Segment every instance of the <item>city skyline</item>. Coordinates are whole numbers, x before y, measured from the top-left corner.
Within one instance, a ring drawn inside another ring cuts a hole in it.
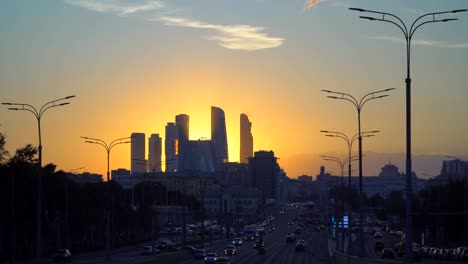
[[[364,154],[393,155],[392,162],[404,171],[404,60],[402,40],[394,28],[358,19],[356,13],[346,10],[350,6],[389,11],[400,14],[406,22],[425,12],[466,8],[465,1],[417,1],[409,3],[405,1],[308,1],[312,6],[301,0],[267,4],[260,1],[240,1],[236,3],[201,1],[197,4],[162,1],[67,1],[30,2],[6,1],[0,11],[0,22],[5,41],[0,42],[2,102],[18,102],[39,105],[49,100],[73,94],[78,95],[69,106],[49,111],[42,121],[44,165],[51,162],[66,171],[81,167],[87,171],[105,174],[106,163],[104,151],[87,147],[79,137],[88,134],[106,140],[128,136],[134,131],[163,134],[166,123],[178,113],[188,113],[190,117],[190,140],[210,136],[210,119],[207,107],[218,104],[225,112],[230,161],[239,161],[239,137],[238,114],[247,113],[254,123],[254,150],[273,150],[290,178],[303,174],[316,175],[318,171],[318,154],[330,152],[344,154],[346,150],[342,143],[328,140],[318,132],[324,129],[352,134],[356,132],[355,115],[348,106],[327,100],[320,90],[326,89],[349,92],[358,96],[371,91],[393,87],[397,88],[387,100],[369,106],[363,114],[363,129],[383,131],[377,136],[364,141]],[[468,26],[468,17],[463,13],[455,23],[442,23],[422,29],[415,35],[413,51],[413,148],[416,174],[438,174],[446,155],[467,158],[468,126],[459,121],[468,113],[465,102],[468,97],[466,69],[468,36],[462,33]],[[7,148],[11,153],[29,143],[37,146],[37,134],[35,122],[27,113],[13,113],[3,106],[0,110],[0,128],[7,136]],[[111,156],[111,169],[129,168],[130,145],[114,149]],[[439,157],[440,163],[418,164],[417,158],[424,156]],[[375,175],[371,166],[383,166],[388,160],[376,165],[364,162],[364,175]],[[236,33],[242,37],[240,42],[229,42]],[[250,31],[254,33],[251,38],[246,37]]]

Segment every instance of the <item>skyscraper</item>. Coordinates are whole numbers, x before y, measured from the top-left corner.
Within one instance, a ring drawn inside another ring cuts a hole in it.
[[[161,165],[162,145],[162,140],[160,136],[159,138],[159,134],[152,134],[149,139],[149,144],[148,149],[149,153],[148,160],[148,167],[150,172],[160,172],[161,170]]]
[[[143,173],[147,172],[147,168],[145,156],[145,134],[143,133],[132,133],[131,136],[132,137],[131,142],[131,174],[134,174]]]
[[[185,114],[180,114],[176,116],[176,125],[178,128],[178,137],[179,141],[188,141],[189,139],[189,116]]]
[[[223,163],[228,161],[228,151],[227,136],[226,129],[225,116],[224,111],[220,108],[212,106],[211,109],[211,139],[215,145],[215,149],[217,164],[217,168],[220,168]]]
[[[181,165],[187,163],[186,159],[188,158],[187,156],[189,145],[189,116],[185,114],[178,114],[180,115],[176,115],[176,126],[178,130],[178,155],[177,170],[179,171],[184,167]]]
[[[165,131],[165,146],[166,168],[166,172],[176,172],[178,168],[178,154],[179,150],[178,141],[178,129],[175,123],[170,122],[166,124]]]
[[[242,163],[248,163],[248,159],[249,157],[253,157],[253,137],[251,131],[252,124],[249,120],[248,116],[245,114],[241,114],[240,117],[240,158],[239,162]]]

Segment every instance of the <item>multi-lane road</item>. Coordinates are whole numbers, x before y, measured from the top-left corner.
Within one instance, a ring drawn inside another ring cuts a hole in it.
[[[302,239],[306,240],[306,247],[305,251],[295,251],[296,242],[286,242],[287,235],[296,229],[297,223],[290,225],[288,223],[293,220],[293,213],[278,215],[275,221],[269,225],[274,226],[276,230],[264,237],[264,243],[266,251],[265,255],[260,255],[257,250],[253,247],[253,241],[244,241],[243,246],[237,246],[237,254],[230,257],[230,263],[282,263],[327,263],[329,259],[327,244],[327,232],[323,230],[321,231],[313,231],[313,227],[305,226],[303,232],[297,236],[297,240]],[[182,264],[203,263],[203,260],[197,260],[187,253],[172,253],[146,257],[135,256],[131,263],[178,263]],[[225,247],[231,244],[232,239],[214,242],[212,246],[205,247],[206,251],[215,253],[219,256],[223,256]]]

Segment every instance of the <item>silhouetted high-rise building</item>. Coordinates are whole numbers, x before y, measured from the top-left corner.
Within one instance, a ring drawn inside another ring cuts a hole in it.
[[[188,141],[189,139],[189,116],[185,114],[180,114],[176,116],[176,125],[178,128],[178,137],[179,141]]]
[[[179,160],[179,171],[190,171],[204,174],[209,173],[213,173],[216,169],[217,163],[215,152],[215,148],[214,144],[212,140],[191,140],[186,142],[186,152],[183,160]]]
[[[175,124],[171,122],[166,124],[165,131],[165,146],[166,168],[166,172],[176,172],[178,168],[178,155],[179,151],[178,134],[178,128]]]
[[[145,134],[143,133],[132,133],[131,136],[131,174],[135,174],[148,172],[147,171],[147,166],[145,156]]]
[[[215,148],[217,164],[217,168],[221,168],[222,164],[228,161],[228,149],[227,138],[226,127],[225,116],[224,111],[220,108],[212,106],[211,109],[211,140],[213,141]]]
[[[240,117],[240,158],[239,162],[242,163],[248,163],[248,158],[253,157],[253,137],[251,131],[252,124],[249,120],[248,116],[245,114],[241,114]]]
[[[150,172],[160,172],[161,170],[161,166],[162,144],[162,140],[159,134],[152,134],[149,139],[148,152],[149,150],[148,161],[148,167]]]
[[[189,140],[189,116],[185,114],[180,114],[175,117],[176,122],[176,126],[178,130],[178,165],[177,170],[179,171],[182,169],[181,164],[186,163],[188,148],[189,148],[188,144]]]
[[[279,191],[280,184],[279,177],[279,166],[276,158],[273,151],[259,151],[254,153],[254,157],[249,157],[249,177],[253,186],[259,188],[263,193],[264,199],[273,199],[277,200]]]

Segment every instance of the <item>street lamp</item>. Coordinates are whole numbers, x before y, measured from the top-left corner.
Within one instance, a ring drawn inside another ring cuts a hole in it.
[[[326,97],[331,99],[344,100],[351,102],[355,107],[357,111],[358,117],[358,132],[359,154],[359,191],[360,197],[359,201],[360,215],[360,222],[362,226],[363,222],[363,197],[362,174],[362,142],[361,123],[361,119],[360,115],[363,106],[369,101],[382,98],[389,96],[388,94],[381,94],[395,89],[396,88],[388,88],[386,89],[377,91],[369,93],[365,95],[358,101],[355,97],[351,95],[346,93],[338,92],[327,90],[321,90],[327,93],[334,94]],[[360,231],[360,256],[363,257],[364,255],[364,237],[363,230],[361,225]]]
[[[19,103],[14,103],[8,102],[2,103],[3,105],[14,106],[8,108],[8,110],[19,111],[27,111],[32,113],[36,117],[38,126],[38,134],[39,144],[38,148],[39,156],[38,163],[40,168],[37,180],[37,194],[36,209],[37,207],[36,216],[36,261],[40,261],[41,255],[41,244],[42,236],[41,238],[42,218],[42,177],[42,149],[41,128],[41,124],[40,122],[43,115],[48,109],[61,106],[68,105],[70,102],[62,102],[75,97],[76,95],[66,96],[66,97],[50,101],[46,103],[38,110],[33,106],[29,104]]]
[[[110,253],[111,246],[111,236],[110,229],[111,212],[112,208],[111,203],[111,197],[110,176],[110,152],[115,145],[131,143],[131,137],[126,137],[113,140],[110,144],[107,143],[102,139],[86,137],[82,136],[86,143],[95,144],[100,145],[106,149],[107,155],[107,175],[108,195],[110,196],[109,203],[109,207],[106,213],[106,260],[111,261],[111,251]]]
[[[466,12],[468,9],[462,9],[440,12],[436,12],[424,14],[415,19],[409,28],[405,24],[402,19],[395,15],[390,13],[363,9],[361,8],[349,8],[350,10],[369,13],[378,15],[380,17],[360,16],[360,18],[372,21],[381,21],[390,23],[398,27],[404,35],[406,43],[407,71],[407,76],[405,80],[406,86],[406,149],[406,245],[405,252],[408,252],[406,260],[411,263],[412,259],[412,253],[413,231],[411,215],[412,208],[412,181],[411,176],[412,172],[411,149],[411,88],[410,65],[411,43],[412,38],[416,30],[423,25],[431,23],[454,21],[458,19],[454,18],[436,19],[436,16],[444,14]],[[429,19],[420,20],[427,17]]]
[[[346,164],[346,163],[350,164],[352,160],[356,160],[357,156],[350,157],[343,160],[339,159],[339,158],[334,156],[320,155],[320,157],[322,157],[324,161],[331,161],[336,162],[340,166],[341,172],[341,193],[342,197],[341,202],[341,214],[344,215],[344,168]],[[336,200],[335,205],[336,207],[336,202],[338,202],[338,194],[337,196],[338,190],[338,185],[337,183],[336,190]],[[342,242],[341,244],[343,247],[344,243],[344,237],[342,233],[341,237]],[[341,232],[343,232],[343,228],[341,228]],[[338,238],[336,241],[337,245],[338,243]]]
[[[345,134],[341,132],[333,131],[322,130],[319,132],[323,133],[327,133],[326,134],[325,136],[330,137],[340,138],[344,140],[347,144],[348,148],[348,160],[351,160],[352,145],[358,138],[359,133],[357,133],[350,138]],[[348,162],[348,194],[350,198],[351,192],[351,174],[352,170],[351,167],[351,162]],[[375,130],[373,131],[369,131],[361,132],[362,137],[371,137],[375,136],[374,133],[376,133],[380,132],[379,130]]]

